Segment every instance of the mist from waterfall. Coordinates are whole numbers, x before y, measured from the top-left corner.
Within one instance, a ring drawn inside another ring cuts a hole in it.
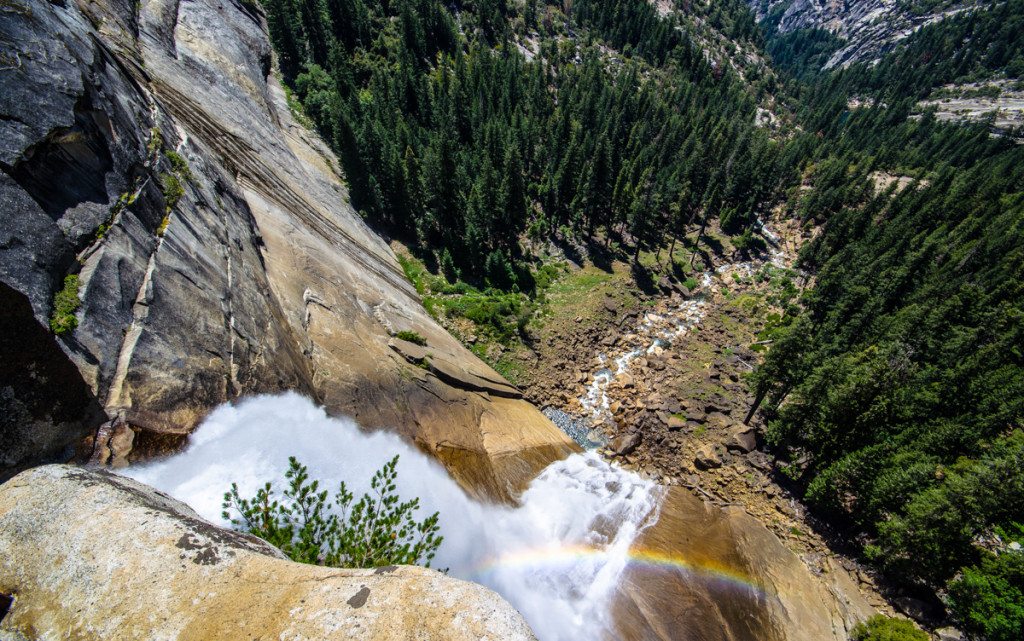
[[[431,566],[448,569],[451,576],[481,583],[501,594],[523,614],[540,640],[602,639],[609,627],[608,607],[637,532],[656,520],[660,492],[655,485],[629,472],[611,466],[592,453],[573,455],[546,468],[522,495],[520,508],[481,504],[467,497],[441,466],[392,433],[363,433],[352,420],[329,417],[310,401],[292,392],[278,396],[261,396],[216,409],[191,436],[186,451],[161,461],[128,469],[127,474],[185,502],[205,518],[221,525],[228,525],[221,516],[223,495],[234,481],[243,497],[251,496],[269,479],[280,496],[290,455],[309,467],[310,475],[333,494],[342,479],[357,497],[369,489],[371,475],[397,453],[399,457],[397,486],[402,498],[420,497],[417,521],[438,510],[445,539]]]

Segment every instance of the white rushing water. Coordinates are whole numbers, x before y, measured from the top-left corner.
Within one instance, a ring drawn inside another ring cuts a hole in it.
[[[638,357],[669,346],[675,340],[686,334],[704,318],[706,303],[701,299],[683,301],[677,306],[666,310],[663,314],[648,312],[644,314],[634,332],[626,336],[623,342],[627,345],[613,359],[602,353],[596,355],[602,367],[592,374],[592,379],[583,397],[578,400],[593,424],[611,421],[610,400],[607,391],[610,384],[617,376],[629,373],[631,362]]]
[[[362,433],[352,420],[331,418],[307,399],[292,393],[277,396],[260,396],[216,409],[192,435],[185,451],[162,461],[128,469],[127,474],[185,502],[207,519],[226,526],[221,516],[222,496],[235,481],[243,497],[251,496],[270,479],[280,495],[290,455],[308,466],[311,478],[321,479],[321,488],[334,492],[342,479],[357,497],[369,489],[371,474],[399,453],[397,486],[403,498],[421,497],[417,520],[438,510],[445,539],[431,566],[450,569],[450,575],[484,584],[505,596],[525,617],[539,638],[545,641],[601,638],[609,623],[608,602],[628,561],[628,549],[639,530],[656,520],[660,492],[654,484],[607,464],[594,454],[573,455],[546,468],[523,495],[520,508],[485,505],[469,499],[439,465],[392,433]]]

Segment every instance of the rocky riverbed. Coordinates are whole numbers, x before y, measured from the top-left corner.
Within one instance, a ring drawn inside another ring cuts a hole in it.
[[[859,582],[860,591],[878,611],[894,614],[871,571],[831,547],[829,527],[810,516],[794,495],[763,440],[763,418],[756,414],[747,426],[743,421],[754,399],[746,380],[766,348],[763,330],[782,315],[784,301],[810,284],[807,276],[792,268],[792,258],[805,238],[795,225],[775,223],[764,228],[770,249],[757,255],[717,255],[705,271],[693,275],[698,285],[692,290],[670,277],[655,278],[653,290],[645,292],[631,280],[626,265],[614,265],[613,272],[624,271],[544,325],[529,353],[530,374],[519,381],[525,395],[584,447],[597,448],[605,456],[666,486],[682,486],[704,501],[721,506],[738,506],[769,528],[816,573],[827,573],[832,563],[843,565]]]

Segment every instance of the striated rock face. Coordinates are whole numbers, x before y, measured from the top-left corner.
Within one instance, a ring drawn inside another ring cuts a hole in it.
[[[481,497],[505,501],[542,467],[577,448],[520,394],[431,320],[386,243],[366,226],[350,206],[331,151],[291,118],[282,88],[271,74],[271,54],[261,13],[239,1],[116,0],[82,1],[5,0],[0,37],[0,283],[29,303],[8,314],[21,326],[46,327],[54,295],[68,273],[80,274],[78,329],[55,339],[44,330],[24,337],[57,360],[72,362],[85,396],[74,402],[106,410],[81,413],[76,420],[37,418],[32,429],[7,425],[17,409],[61,403],[61,389],[29,391],[6,382],[0,400],[5,450],[0,479],[51,456],[107,420],[81,458],[120,464],[178,447],[211,407],[245,394],[295,389],[368,428],[396,429],[442,460],[466,489]],[[420,367],[388,344],[392,333],[412,330],[426,338],[429,367]],[[25,436],[37,428],[51,433],[44,439]],[[3,362],[18,358],[4,342]]]
[[[640,563],[627,568],[615,599],[613,613],[618,637],[624,640],[644,640],[799,641],[846,640],[853,626],[875,614],[844,569],[829,562],[829,573],[814,577],[800,559],[761,524],[738,507],[718,508],[705,504],[680,487],[667,487],[658,522],[642,533],[634,543]]]
[[[927,11],[923,11],[913,2],[900,2],[896,0],[747,0],[761,22],[771,13],[779,12],[777,31],[783,34],[802,29],[815,28],[827,30],[848,42],[826,62],[825,69],[851,64],[855,62],[877,60],[902,40],[923,26],[963,10],[977,7],[979,3],[973,0],[942,0],[931,5]]]
[[[0,593],[14,596],[12,607],[0,624],[1,638],[149,639],[178,640],[272,638],[305,639],[347,639],[530,640],[535,638],[519,613],[491,590],[423,568],[406,566],[342,571],[286,561],[278,550],[256,538],[218,528],[202,520],[186,506],[132,480],[104,472],[54,465],[29,470],[0,486]]]

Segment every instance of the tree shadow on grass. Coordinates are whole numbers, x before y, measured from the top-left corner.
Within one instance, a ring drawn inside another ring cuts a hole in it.
[[[640,264],[639,262],[633,261],[630,265],[631,276],[639,289],[646,295],[652,296],[658,293],[658,289],[655,284],[654,273],[649,269]]]

